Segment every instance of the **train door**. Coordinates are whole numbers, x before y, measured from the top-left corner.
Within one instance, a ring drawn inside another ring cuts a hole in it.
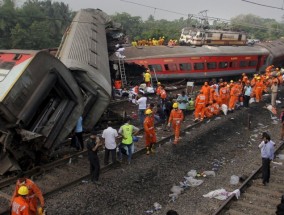
[[[256,71],[259,71],[260,70],[262,57],[263,56],[259,55],[257,61]],[[265,62],[264,61],[264,63],[265,63]]]
[[[241,41],[242,39],[242,34],[239,34],[238,37],[238,41]]]

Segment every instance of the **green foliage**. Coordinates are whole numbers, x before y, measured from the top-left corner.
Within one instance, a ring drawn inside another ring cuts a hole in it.
[[[61,2],[56,2],[49,0],[40,1],[38,0],[27,0],[20,8],[16,8],[13,0],[4,0],[0,7],[0,49],[7,49],[11,48],[24,49],[41,49],[55,47],[59,46],[63,34],[65,30],[69,25],[74,15],[69,9],[68,5]]]

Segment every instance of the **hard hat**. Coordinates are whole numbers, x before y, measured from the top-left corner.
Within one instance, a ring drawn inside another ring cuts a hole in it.
[[[160,82],[156,83],[159,85],[162,83]]]
[[[243,73],[242,73],[243,76],[247,74]]]
[[[138,142],[139,138],[137,136],[133,136],[133,142]]]
[[[279,71],[279,68],[276,68],[276,71]]]
[[[152,114],[152,110],[151,109],[147,109],[145,112],[146,115]]]
[[[258,74],[254,74],[254,77],[258,76],[256,75]]]
[[[173,103],[173,108],[178,108],[178,103]]]
[[[258,80],[262,79],[258,76],[257,79]]]
[[[235,81],[231,80],[230,83],[233,83]]]
[[[146,73],[149,73],[151,71],[148,69],[147,68]]]
[[[26,195],[30,192],[29,191],[27,186],[21,186],[18,190],[18,194],[21,195]]]

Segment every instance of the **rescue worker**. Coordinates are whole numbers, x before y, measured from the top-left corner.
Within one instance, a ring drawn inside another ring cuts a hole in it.
[[[214,108],[214,106],[213,108],[211,104],[213,103],[211,101],[205,108],[205,109],[204,113],[206,118],[211,118],[213,116]]]
[[[204,97],[205,95],[205,104],[206,106],[209,102],[210,94],[210,85],[209,87],[208,82],[204,82],[204,84],[201,89],[203,92]]]
[[[161,85],[160,96],[160,97],[162,108],[164,108],[167,97],[167,92],[166,94],[165,86],[163,85]]]
[[[195,104],[195,122],[197,122],[200,116],[200,121],[203,121],[204,117],[204,113],[206,104],[205,105],[206,99],[205,95],[204,95],[202,90],[200,90],[200,94],[196,97]]]
[[[233,84],[233,85],[230,91],[230,97],[228,111],[232,111],[233,113],[236,104],[238,100],[241,93],[238,84]]]
[[[29,190],[27,186],[23,185],[22,186],[21,185],[17,191],[17,196],[14,198],[13,199],[11,207],[11,215],[29,215],[33,214],[30,211],[30,206],[28,198],[29,194]]]
[[[216,102],[212,104],[213,110],[214,108],[213,113],[215,115],[219,115],[220,113],[220,105]]]
[[[28,188],[28,194],[25,195],[28,201],[30,213],[31,215],[35,215],[37,213],[38,203],[40,203],[40,205],[43,209],[44,205],[44,199],[41,191],[39,187],[31,180],[27,178],[21,178],[17,180],[15,189],[11,200],[14,201],[14,199],[17,195],[19,191],[20,187],[24,186]]]
[[[161,90],[161,82],[158,82],[157,84],[156,95],[159,96],[160,96]]]
[[[152,116],[153,113],[152,112],[150,109],[148,109],[145,111],[146,117],[144,121],[145,140],[146,150],[146,154],[149,155],[151,150],[152,153],[154,153],[154,145],[156,142],[156,134],[154,124],[154,120]]]
[[[260,102],[262,99],[262,95],[264,87],[264,86],[263,82],[260,81],[260,77],[257,77],[257,82],[255,83],[254,90],[256,102]]]
[[[180,133],[181,122],[183,121],[184,117],[183,111],[178,108],[178,103],[174,103],[173,106],[173,108],[170,114],[170,116],[168,122],[168,127],[170,127],[171,123],[174,131],[175,136],[174,143],[175,144],[177,144],[179,139]]]
[[[220,94],[219,98],[220,96],[220,105],[224,104],[228,106],[228,102],[226,101],[229,99],[227,99],[229,95],[229,91],[225,84],[221,84],[220,87],[219,96]]]
[[[145,82],[147,87],[150,87],[151,85],[151,76],[149,68],[144,75],[144,82]]]

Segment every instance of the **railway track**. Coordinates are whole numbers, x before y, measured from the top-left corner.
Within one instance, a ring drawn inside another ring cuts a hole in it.
[[[229,197],[220,207],[213,215],[248,215],[246,214],[255,215],[271,215],[275,214],[277,205],[281,202],[281,197],[284,193],[284,177],[283,179],[284,168],[282,165],[271,163],[271,176],[270,183],[266,186],[261,186],[261,174],[262,166],[259,166],[256,171],[249,176],[241,185],[238,189],[240,190],[241,194],[240,198],[238,199],[234,196]],[[275,154],[284,154],[284,142],[282,142],[280,146],[275,150]],[[276,157],[275,161],[279,163],[282,161]]]
[[[44,197],[48,199],[48,197],[66,188],[70,187],[79,183],[88,183],[88,178],[90,177],[89,170],[89,163],[86,157],[87,151],[76,153],[43,166],[37,167],[24,173],[24,175],[28,177],[33,178],[42,190],[44,194]],[[2,200],[2,204],[0,201],[0,214],[9,214],[8,201],[10,199],[17,177],[17,176],[6,179],[0,181],[0,195],[6,199],[6,205]],[[146,149],[144,146],[144,138],[140,138],[139,142],[136,145],[136,150],[133,155],[133,159],[136,159],[146,153]],[[201,125],[204,122],[200,122],[192,124],[192,119],[184,123],[181,135],[183,135],[187,132]],[[159,138],[157,145],[161,146],[162,145],[174,138],[174,134],[166,132],[168,134],[158,134]],[[101,173],[104,173],[114,168],[121,166],[121,164],[119,163],[111,164],[105,166],[101,164]],[[102,163],[103,160],[103,153],[98,154]],[[161,129],[158,133],[164,132]]]

